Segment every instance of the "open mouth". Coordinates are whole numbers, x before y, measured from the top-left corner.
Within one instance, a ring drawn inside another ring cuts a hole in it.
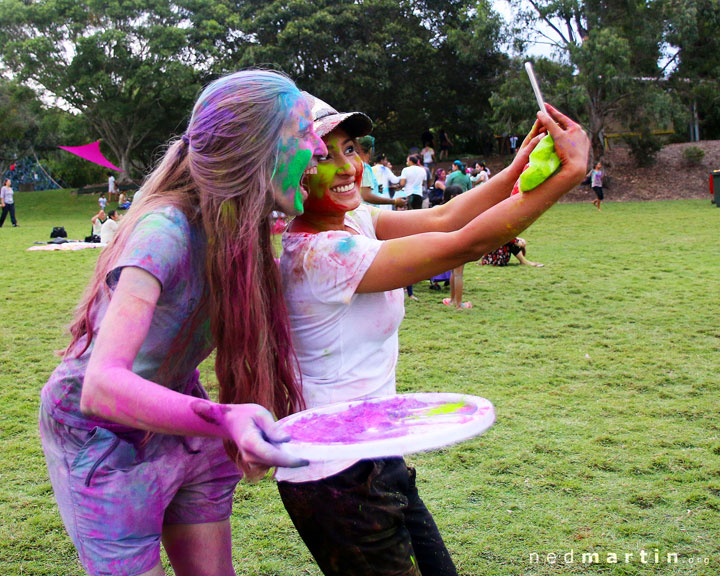
[[[330,189],[332,193],[337,194],[343,194],[348,193],[354,190],[356,185],[354,181],[344,185],[333,187]]]

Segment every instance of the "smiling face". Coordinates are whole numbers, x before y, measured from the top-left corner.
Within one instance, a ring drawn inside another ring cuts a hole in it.
[[[317,215],[338,215],[356,209],[361,204],[360,183],[362,178],[363,166],[354,141],[340,125],[322,139],[327,147],[327,155],[320,158],[317,168],[317,173],[308,175],[307,180],[309,193],[305,205],[305,213]]]
[[[279,153],[276,167],[272,180],[275,201],[278,209],[289,215],[295,215],[303,213],[303,204],[308,192],[302,187],[301,182],[305,174],[314,173],[318,157],[327,155],[327,150],[324,143],[314,132],[312,118],[308,104],[302,97],[298,96],[292,103],[288,119],[283,129],[278,147]]]

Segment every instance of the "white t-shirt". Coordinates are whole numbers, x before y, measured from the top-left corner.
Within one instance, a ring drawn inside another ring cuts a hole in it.
[[[108,179],[108,193],[112,194],[113,193],[115,192],[115,180],[114,176],[110,175]]]
[[[101,243],[106,244],[110,243],[114,238],[118,228],[118,223],[114,220],[112,218],[108,218],[101,226],[100,231],[100,235]]]
[[[487,171],[481,170],[477,175],[473,177],[472,175],[470,178],[472,183],[475,184],[479,183],[481,184],[487,182],[489,179]]]
[[[423,158],[423,163],[427,165],[433,162],[434,150],[431,148],[425,148],[420,152],[422,152]]]
[[[104,220],[100,220],[100,218],[96,218],[92,224],[92,234],[96,236],[100,236],[101,234],[102,224],[108,219]]]
[[[381,164],[375,164],[372,168],[379,185],[383,188],[381,192],[385,195],[389,196],[390,184],[394,185],[399,183],[399,178],[394,174],[390,168]]]
[[[404,316],[404,299],[402,289],[368,294],[356,294],[356,289],[383,244],[376,238],[374,224],[380,212],[374,207],[362,205],[345,216],[345,225],[356,232],[331,231],[314,234],[283,233],[283,251],[280,262],[284,293],[288,309],[293,341],[302,377],[303,394],[307,408],[322,406],[336,402],[357,400],[395,393],[395,370],[398,353],[398,329]],[[357,459],[325,462],[314,462],[308,467],[293,469],[279,468],[275,479],[296,482],[315,480],[335,474],[354,464]]]
[[[427,180],[427,174],[425,168],[415,165],[406,167],[401,171],[400,180],[405,179],[406,182],[403,190],[396,192],[396,196],[405,197],[412,195],[422,196],[423,194],[424,185]]]
[[[376,195],[389,199],[391,199],[387,187],[380,188],[378,179],[373,168],[369,164],[364,164],[363,177],[362,175],[361,186],[370,188],[371,192]],[[377,204],[370,202],[365,202],[363,203],[372,205],[382,210],[392,210],[394,204]]]

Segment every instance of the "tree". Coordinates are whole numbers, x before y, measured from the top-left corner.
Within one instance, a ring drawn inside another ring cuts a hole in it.
[[[0,117],[2,121],[0,125],[0,174],[4,173],[8,166],[17,159],[25,156],[31,148],[36,136],[38,128],[38,112],[41,106],[32,90],[0,77]]]
[[[438,126],[446,120],[472,134],[474,122],[488,107],[489,87],[497,56],[496,32],[489,34],[491,12],[486,1],[474,2],[463,0],[273,0],[252,0],[237,3],[236,10],[242,21],[244,47],[233,50],[235,66],[268,65],[285,71],[304,89],[340,108],[364,111],[374,119],[376,135],[383,139],[417,143],[421,132],[429,127]]]
[[[609,118],[622,112],[627,112],[632,104],[642,102],[637,96],[646,88],[648,79],[659,79],[661,74],[658,64],[663,44],[663,0],[510,0],[517,11],[523,28],[518,34],[522,44],[530,40],[528,31],[534,31],[538,22],[544,23],[549,32],[540,34],[559,51],[562,58],[577,70],[576,82],[586,91],[585,117],[590,132],[595,160],[601,159],[604,152],[603,132]]]
[[[706,138],[720,138],[720,34],[720,4],[715,0],[684,0],[680,2],[668,2],[666,15],[667,19],[667,41],[674,53],[668,63],[668,67],[674,66],[670,79],[670,85],[675,92],[680,95],[688,108],[694,111],[701,125],[701,133]]]
[[[149,149],[167,138],[172,131],[182,131],[184,120],[207,72],[208,60],[219,53],[215,40],[220,33],[212,23],[211,2],[200,3],[204,10],[199,13],[193,12],[193,1],[151,0],[141,3],[113,0],[102,2],[98,0],[41,0],[30,2],[19,0],[0,0],[0,27],[4,32],[0,40],[0,54],[5,63],[20,80],[35,82],[46,94],[63,101],[84,115],[126,174],[146,167]],[[203,45],[207,52],[199,56],[193,45]]]
[[[491,113],[490,99],[493,91],[497,89],[504,73],[510,65],[508,56],[501,50],[503,29],[502,20],[487,1],[474,2],[471,9],[460,13],[456,21],[447,23],[447,41],[440,49],[440,61],[453,63],[437,97],[444,107],[444,121],[455,128],[455,140],[466,141],[466,148],[491,152],[493,144],[493,129],[489,120]]]
[[[493,112],[491,119],[491,124],[496,133],[523,135],[528,133],[536,117],[537,104],[521,59],[514,59],[502,75],[490,98],[490,102]],[[572,66],[544,58],[536,58],[534,62],[534,68],[545,100],[552,103],[574,118],[578,118],[586,112],[587,94],[575,81]]]

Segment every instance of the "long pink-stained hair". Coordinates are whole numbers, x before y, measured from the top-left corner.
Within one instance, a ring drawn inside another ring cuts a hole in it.
[[[304,407],[295,369],[296,359],[292,348],[288,318],[272,244],[270,215],[274,204],[271,180],[278,157],[280,136],[293,103],[302,96],[290,79],[279,73],[261,70],[245,70],[221,78],[208,86],[195,104],[186,134],[170,145],[161,161],[142,186],[139,196],[120,225],[116,238],[100,255],[93,278],[85,293],[70,327],[72,341],[64,353],[79,356],[89,347],[94,330],[91,311],[101,292],[107,293],[105,278],[123,251],[139,219],[149,212],[169,206],[181,210],[191,224],[201,225],[207,237],[206,273],[208,284],[207,296],[172,344],[166,363],[187,347],[190,333],[206,319],[202,315],[209,313],[213,339],[216,347],[215,370],[220,387],[219,400],[223,403],[258,403],[280,418]],[[229,455],[247,473],[234,442],[226,441],[225,446]]]

